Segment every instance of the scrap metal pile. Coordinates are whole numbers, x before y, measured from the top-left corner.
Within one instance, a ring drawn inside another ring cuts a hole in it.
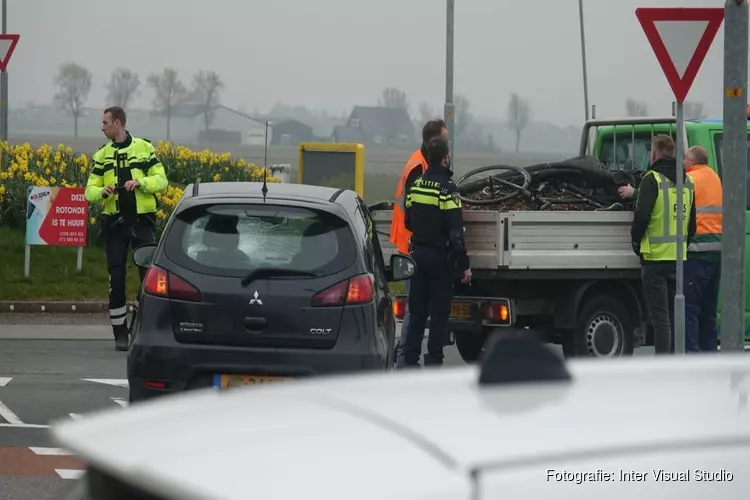
[[[473,210],[522,211],[624,211],[633,209],[633,201],[623,201],[618,193],[618,188],[625,185],[638,186],[642,172],[629,170],[610,170],[594,156],[582,156],[558,162],[540,164],[524,167],[500,165],[484,167],[474,170],[459,178],[456,182],[465,208]],[[473,180],[479,174],[485,174],[484,178]]]

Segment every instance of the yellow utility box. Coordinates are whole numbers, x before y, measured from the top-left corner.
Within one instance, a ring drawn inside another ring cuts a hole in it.
[[[352,143],[303,142],[298,145],[298,184],[315,185],[338,188],[351,189],[358,193],[364,199],[364,145]]]

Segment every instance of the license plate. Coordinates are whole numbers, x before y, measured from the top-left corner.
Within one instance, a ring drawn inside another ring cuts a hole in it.
[[[471,303],[453,303],[451,307],[451,318],[469,318],[472,316],[471,311]]]
[[[291,379],[287,377],[261,376],[255,375],[245,375],[223,374],[214,376],[214,389],[220,390],[224,390],[236,387],[256,385],[261,385],[271,383],[280,382]]]

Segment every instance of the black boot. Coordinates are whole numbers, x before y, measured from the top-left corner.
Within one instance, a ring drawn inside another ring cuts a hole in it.
[[[115,341],[115,349],[118,351],[127,351],[129,342],[129,333],[127,327],[124,325],[113,326],[113,330]]]

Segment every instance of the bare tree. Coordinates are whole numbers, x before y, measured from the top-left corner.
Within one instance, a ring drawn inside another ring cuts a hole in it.
[[[138,90],[140,86],[140,79],[138,75],[130,70],[125,68],[117,68],[112,73],[108,82],[105,86],[107,93],[107,105],[113,105],[121,107],[125,109],[131,100],[138,95]]]
[[[193,86],[192,93],[201,106],[203,112],[204,118],[205,129],[208,130],[215,114],[215,107],[219,104],[221,91],[224,89],[224,83],[215,71],[205,71],[201,70],[193,76]]]
[[[420,119],[423,124],[435,118],[435,114],[433,108],[429,104],[425,102],[421,102],[419,106],[419,113]]]
[[[683,104],[683,115],[684,119],[689,120],[700,120],[705,118],[706,116],[704,113],[704,105],[702,102],[694,101],[685,101]]]
[[[82,114],[82,107],[88,99],[92,84],[92,74],[85,68],[73,62],[69,62],[61,65],[54,81],[58,91],[54,96],[53,101],[61,110],[70,112],[74,118],[74,132],[76,139],[78,136],[78,122],[79,118]]]
[[[460,137],[464,138],[468,135],[471,124],[473,120],[473,116],[470,110],[470,102],[464,95],[456,94],[453,99],[454,109],[455,136],[454,140]]]
[[[189,95],[187,89],[180,79],[176,70],[168,67],[164,69],[161,74],[157,73],[151,74],[147,80],[147,84],[153,89],[155,94],[154,101],[155,108],[161,111],[165,114],[167,121],[167,140],[170,141],[170,131],[171,119],[174,108],[185,101]]]
[[[648,116],[648,105],[644,102],[638,101],[630,97],[626,99],[625,105],[627,116],[632,117]]]
[[[395,87],[389,87],[382,90],[381,96],[378,100],[378,106],[382,107],[399,108],[408,110],[409,106],[406,93]]]
[[[519,152],[520,141],[523,131],[529,124],[531,117],[531,107],[529,101],[521,98],[518,94],[512,93],[508,106],[507,119],[509,128],[515,132],[516,138],[516,152]]]

